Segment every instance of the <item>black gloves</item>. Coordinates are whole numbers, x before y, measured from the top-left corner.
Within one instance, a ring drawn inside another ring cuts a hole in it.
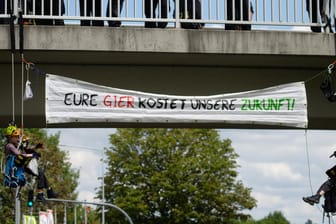
[[[34,158],[38,159],[42,156],[40,155],[42,154],[36,152],[32,153],[33,157]]]

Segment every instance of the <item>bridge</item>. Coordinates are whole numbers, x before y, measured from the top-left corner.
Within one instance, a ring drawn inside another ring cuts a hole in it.
[[[323,76],[310,79],[325,69],[335,58],[336,51],[334,34],[325,32],[321,33],[310,32],[310,26],[325,27],[323,21],[312,21],[312,8],[307,14],[305,1],[289,1],[285,4],[274,0],[268,6],[259,0],[251,1],[254,8],[253,19],[248,21],[241,19],[228,19],[224,5],[221,10],[221,1],[217,1],[217,7],[208,1],[203,1],[202,10],[202,18],[175,18],[173,12],[165,18],[145,18],[142,1],[130,0],[125,2],[123,10],[117,17],[80,15],[76,9],[77,4],[67,0],[65,15],[29,14],[25,8],[23,18],[32,20],[41,19],[64,19],[66,25],[60,26],[32,25],[24,25],[24,55],[26,59],[33,62],[44,72],[70,77],[106,86],[155,93],[178,95],[208,95],[248,91],[291,82],[311,80],[306,83],[308,105],[309,129],[336,129],[336,103],[331,103],[325,99],[319,88]],[[11,95],[12,57],[10,50],[11,42],[9,24],[0,25],[0,70],[3,78],[0,83],[1,95],[0,125],[4,127],[12,118],[12,99]],[[24,102],[24,111],[25,127],[46,127],[44,102],[45,98],[44,76],[34,75],[30,70],[30,77],[35,99]],[[20,54],[16,52],[14,61],[15,71],[15,120],[20,121],[21,111],[21,75],[22,71]],[[140,124],[121,123],[96,123],[94,124],[66,124],[49,126],[47,127],[136,127]],[[79,26],[80,19],[89,19],[93,21],[122,21],[121,27],[101,26]],[[227,24],[252,24],[252,31],[232,30],[224,30]],[[151,29],[143,27],[144,22],[168,22],[166,29]],[[184,22],[206,23],[204,29],[182,29],[180,24]],[[202,124],[201,127],[243,127],[254,128],[259,126],[245,125],[231,125],[230,124]],[[19,42],[19,26],[15,25],[17,47]],[[7,10],[0,18],[9,18]],[[154,124],[148,126],[168,126],[164,124]],[[177,0],[174,4],[181,4]]]

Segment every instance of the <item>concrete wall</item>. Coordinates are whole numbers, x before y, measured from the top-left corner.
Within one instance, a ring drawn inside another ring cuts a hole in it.
[[[205,95],[236,92],[257,89],[289,82],[306,80],[323,70],[335,59],[335,37],[331,34],[324,34],[278,31],[255,31],[247,32],[241,31],[164,29],[88,27],[70,26],[59,27],[25,26],[25,57],[36,64],[43,71],[75,78],[107,86],[158,93],[182,95]],[[306,84],[309,104],[309,128],[336,129],[336,104],[329,103],[321,94],[319,88],[323,77],[319,77]],[[8,26],[0,26],[0,71],[4,79],[0,84],[1,94],[0,99],[4,106],[0,111],[0,126],[5,126],[12,116],[11,101],[11,55],[9,49],[10,43]],[[34,92],[36,96],[34,100],[26,102],[24,108],[24,122],[26,127],[44,127],[44,77],[31,75],[31,79]],[[20,56],[16,53],[15,77],[16,85],[16,96],[20,96],[21,72]],[[101,127],[134,126],[133,124],[92,124],[83,126]],[[17,120],[19,121],[21,106],[20,98],[16,97]],[[209,127],[227,127],[222,124],[215,125],[203,125]],[[76,124],[70,124],[66,127],[79,127],[84,125]],[[233,126],[237,127],[252,127],[250,126]],[[163,126],[159,124],[154,126]]]

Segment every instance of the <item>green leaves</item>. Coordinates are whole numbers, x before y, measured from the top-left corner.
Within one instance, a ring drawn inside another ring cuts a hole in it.
[[[242,210],[251,209],[256,205],[256,201],[250,196],[251,190],[244,187],[242,183],[236,180],[237,174],[236,170],[237,166],[236,160],[237,155],[231,146],[231,140],[221,140],[217,131],[210,129],[118,129],[116,133],[110,136],[111,147],[106,153],[108,168],[105,180],[106,185],[105,190],[106,200],[116,204],[128,212],[135,223],[229,223],[228,220],[243,217]],[[115,220],[117,216],[124,220],[117,213],[110,211],[107,215]],[[127,223],[121,221],[118,223]]]

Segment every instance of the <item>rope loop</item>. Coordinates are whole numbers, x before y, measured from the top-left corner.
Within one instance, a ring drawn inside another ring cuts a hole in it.
[[[35,68],[35,64],[31,62],[29,62],[24,58],[22,58],[22,61],[25,65],[25,67],[27,71],[30,70],[34,70]]]
[[[330,64],[328,67],[328,73],[331,74],[332,74],[332,72],[335,66],[334,64]]]

